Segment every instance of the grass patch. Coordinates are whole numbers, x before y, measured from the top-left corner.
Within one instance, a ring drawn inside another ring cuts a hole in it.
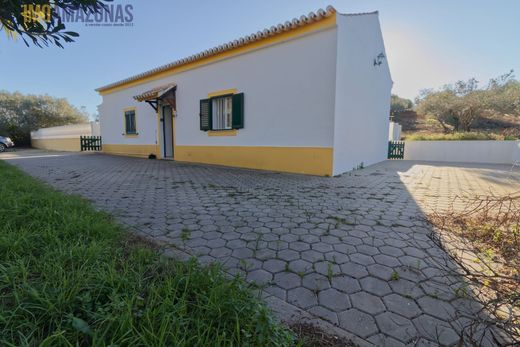
[[[471,140],[513,140],[516,138],[503,135],[491,133],[477,132],[459,132],[455,133],[446,134],[440,133],[424,133],[408,134],[404,137],[406,141],[448,141]]]
[[[296,344],[294,334],[274,319],[270,312],[243,280],[226,278],[217,266],[202,267],[194,261],[184,263],[158,256],[157,250],[130,237],[106,214],[96,211],[82,198],[62,194],[24,174],[19,170],[0,161],[0,192],[3,202],[0,212],[0,346],[7,346],[227,346],[279,346]]]

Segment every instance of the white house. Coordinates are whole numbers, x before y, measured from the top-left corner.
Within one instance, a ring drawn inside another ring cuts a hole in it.
[[[392,83],[377,13],[339,14],[330,6],[325,10],[320,10],[191,56],[97,89],[103,99],[99,109],[104,153],[147,157],[151,154],[173,160],[318,175],[337,175],[361,164],[368,165],[384,160],[387,154],[390,95]]]

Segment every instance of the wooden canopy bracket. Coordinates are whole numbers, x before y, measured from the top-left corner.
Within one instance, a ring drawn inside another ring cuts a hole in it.
[[[158,100],[157,98],[155,99],[149,100],[145,100],[145,102],[149,104],[157,113],[158,109]]]

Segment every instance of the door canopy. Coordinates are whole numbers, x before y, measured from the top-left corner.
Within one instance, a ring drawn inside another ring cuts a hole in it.
[[[158,109],[158,105],[159,101],[172,107],[173,110],[176,110],[176,98],[175,93],[177,86],[175,83],[170,83],[172,84],[165,85],[151,89],[133,97],[137,101],[142,102],[142,101],[146,102],[153,107],[156,113]]]

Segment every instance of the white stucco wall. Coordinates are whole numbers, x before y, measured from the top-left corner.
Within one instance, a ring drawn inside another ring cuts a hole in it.
[[[520,141],[405,141],[405,151],[404,160],[411,160],[451,162],[480,163],[509,164],[516,160],[520,160]]]
[[[516,143],[513,150],[513,162],[519,164],[520,164],[520,141],[515,141]]]
[[[390,98],[392,82],[386,57],[380,66],[374,66],[373,61],[381,53],[386,54],[382,35],[377,14],[355,16],[337,14],[338,29],[336,90],[335,103],[334,158],[334,174],[339,174],[352,169],[363,162],[366,166],[386,159],[388,142]]]
[[[103,102],[99,107],[103,140],[104,144],[155,144],[157,140],[157,121],[155,112],[148,104],[135,102],[132,97],[154,87],[173,82],[177,84],[176,145],[258,146],[333,147],[333,126],[336,54],[336,29],[332,28],[282,43],[260,49],[151,82],[132,87],[103,96]],[[199,100],[206,98],[208,93],[232,88],[245,94],[244,129],[239,130],[237,136],[211,137],[199,129]],[[136,107],[138,137],[128,138],[122,135],[124,131],[123,108]]]
[[[74,124],[54,127],[42,128],[31,132],[31,139],[49,139],[72,138],[78,138],[81,136],[88,136],[93,135],[93,128],[96,127],[97,122],[89,122],[91,123]]]
[[[389,129],[388,140],[391,141],[399,141],[401,137],[402,126],[399,123],[391,122],[389,124]]]
[[[132,87],[121,91],[103,96],[103,102],[98,106],[98,110],[100,121],[101,134],[104,144],[130,144],[134,145],[157,144],[157,116],[152,107],[145,103],[138,103],[132,97],[140,93],[141,88]],[[135,107],[136,115],[136,120],[138,136],[132,137],[125,137],[124,109],[129,107]]]

